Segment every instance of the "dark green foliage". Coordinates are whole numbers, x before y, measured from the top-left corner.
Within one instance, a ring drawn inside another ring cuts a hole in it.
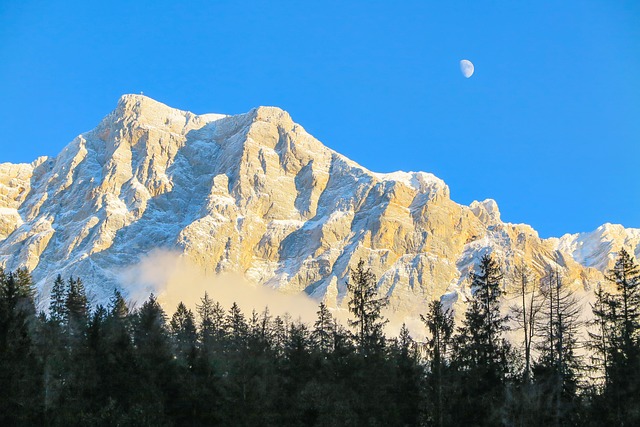
[[[80,339],[82,334],[84,334],[89,318],[89,306],[84,285],[80,278],[70,278],[68,282],[68,289],[64,312],[66,316],[65,322],[72,339]]]
[[[603,375],[603,393],[594,398],[595,416],[603,422],[619,425],[640,425],[640,352],[640,269],[629,253],[622,249],[613,268],[608,272],[607,279],[615,285],[615,291],[611,293],[598,289],[596,302],[593,307],[594,319],[590,346],[595,353],[596,366]],[[606,413],[596,409],[607,407]]]
[[[398,417],[401,425],[418,425],[423,411],[422,394],[424,386],[424,366],[420,363],[420,359],[417,344],[412,338],[405,324],[403,324],[398,337],[394,342],[391,349],[391,355],[393,359],[395,371],[394,386],[391,392],[394,398],[396,408],[396,412],[391,419]]]
[[[327,353],[331,351],[333,347],[332,339],[333,331],[335,328],[333,317],[324,302],[321,302],[317,314],[317,319],[314,325],[312,336],[314,343],[319,351],[323,353]]]
[[[42,367],[38,357],[34,340],[37,323],[33,298],[34,293],[30,276],[25,270],[6,274],[0,267],[0,425],[30,425],[37,424],[41,418]]]
[[[357,265],[356,269],[351,271],[351,280],[348,282],[347,287],[349,294],[349,310],[355,318],[348,323],[355,329],[355,336],[361,352],[365,353],[377,351],[383,346],[384,342],[383,328],[386,322],[380,312],[387,303],[387,299],[378,297],[376,288],[377,282],[376,278],[369,268],[365,268],[364,260],[360,260]]]
[[[121,320],[126,319],[129,314],[129,309],[121,293],[117,290],[115,290],[110,302],[109,308],[109,312],[110,316]]]
[[[208,352],[215,351],[217,347],[221,344],[225,336],[224,322],[225,316],[225,312],[219,302],[214,302],[205,291],[204,297],[200,299],[202,303],[196,306],[196,311],[198,315],[200,324],[200,338],[204,350]]]
[[[426,418],[430,425],[442,426],[447,425],[450,418],[449,411],[453,408],[447,403],[450,402],[449,393],[451,392],[452,374],[449,355],[452,345],[454,326],[453,316],[450,310],[445,310],[440,300],[435,300],[430,303],[427,315],[422,317],[430,335],[426,343],[426,350],[428,361],[428,373],[425,390],[426,396],[427,414]]]
[[[195,360],[197,341],[197,334],[194,315],[191,311],[187,309],[185,305],[181,302],[178,306],[170,322],[170,327],[173,338],[176,353],[179,360],[184,363],[191,366]]]
[[[528,426],[551,425],[637,425],[638,343],[638,272],[629,255],[622,254],[609,276],[618,289],[611,294],[598,290],[591,345],[602,373],[602,387],[583,389],[580,379],[584,372],[577,354],[575,303],[555,272],[542,282],[546,308],[535,327],[532,376],[522,375],[526,362],[505,343],[506,318],[499,312],[503,281],[498,263],[489,256],[483,257],[472,279],[473,296],[456,335],[451,311],[445,309],[440,301],[430,302],[422,318],[428,331],[425,343],[415,343],[404,324],[396,338],[388,339],[383,332],[382,309],[387,299],[376,296],[376,279],[361,261],[352,273],[348,288],[353,334],[335,321],[332,311],[321,303],[312,327],[286,316],[272,316],[267,309],[246,316],[236,303],[227,311],[205,293],[194,313],[181,302],[169,320],[157,299],[153,295],[136,310],[130,310],[122,295],[116,290],[107,307],[99,306],[90,311],[82,281],[57,279],[52,286],[49,316],[36,314],[31,278],[25,270],[5,274],[0,268],[0,425],[99,426],[208,426],[212,425],[267,426],[408,426],[507,425]]]
[[[51,320],[59,324],[63,323],[67,317],[66,300],[67,302],[67,288],[66,284],[60,275],[58,275],[51,290],[50,297],[49,314]]]
[[[499,264],[489,255],[484,255],[480,261],[478,272],[472,274],[472,287],[473,297],[469,303],[465,316],[454,342],[452,363],[459,378],[458,388],[453,392],[459,400],[457,407],[465,409],[452,414],[454,425],[475,425],[479,422],[484,425],[497,424],[500,418],[498,411],[504,399],[504,388],[511,370],[510,363],[510,346],[502,335],[507,329],[507,318],[500,313],[500,299],[502,295],[502,275]]]

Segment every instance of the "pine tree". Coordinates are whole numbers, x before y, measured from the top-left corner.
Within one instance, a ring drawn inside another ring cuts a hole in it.
[[[67,317],[66,305],[67,295],[67,287],[61,275],[58,275],[53,285],[51,292],[49,310],[50,319],[56,323],[61,325]]]
[[[34,292],[30,275],[24,270],[20,272],[6,274],[0,267],[0,425],[26,425],[39,424],[38,417],[41,413],[42,367],[37,357],[34,336],[37,329],[38,320],[35,315]]]
[[[393,367],[395,371],[394,380],[394,386],[390,393],[392,398],[393,406],[398,409],[387,415],[399,425],[414,426],[420,425],[419,421],[423,404],[422,393],[424,373],[423,365],[420,362],[417,344],[412,338],[408,329],[405,323],[403,323],[398,336],[394,341],[393,349],[388,357],[392,357]]]
[[[174,360],[166,323],[166,314],[152,293],[135,315],[133,334],[136,358],[138,363],[138,377],[145,386],[137,389],[136,401],[131,411],[138,413],[138,423],[145,425],[163,425],[168,411],[169,396],[173,393],[176,378]]]
[[[484,255],[480,261],[478,273],[472,273],[472,295],[462,325],[458,330],[454,343],[453,363],[460,375],[461,386],[457,391],[462,399],[461,404],[468,409],[455,414],[454,424],[482,423],[495,423],[496,412],[503,400],[504,385],[510,372],[510,345],[503,337],[503,333],[508,330],[507,322],[508,318],[500,313],[501,284],[503,276],[497,262],[489,255]]]
[[[426,350],[428,359],[427,392],[428,396],[427,400],[429,408],[428,417],[432,425],[441,426],[445,425],[446,414],[447,380],[449,373],[449,352],[452,346],[452,340],[454,329],[453,316],[451,310],[445,310],[440,300],[433,300],[429,305],[429,310],[426,316],[420,316],[429,333],[426,343]]]
[[[67,307],[68,285],[59,274],[54,282],[50,295],[49,318],[43,328],[43,332],[39,342],[44,361],[44,409],[46,416],[53,419],[58,418],[58,406],[63,395],[69,374],[68,370],[69,360],[67,332],[66,322],[68,317]]]
[[[445,310],[440,300],[433,300],[429,305],[429,311],[426,317],[421,315],[421,318],[428,330],[430,335],[426,343],[427,353],[431,370],[434,371],[447,364],[448,360],[449,351],[451,347],[454,328],[453,316],[451,310]]]
[[[377,279],[370,269],[365,269],[365,265],[364,260],[360,260],[357,265],[356,269],[351,271],[351,280],[347,283],[347,287],[350,297],[348,304],[349,310],[356,318],[349,321],[349,325],[356,330],[356,338],[359,348],[362,353],[368,353],[381,349],[384,345],[384,339],[383,328],[386,321],[380,312],[388,302],[388,298],[379,298],[377,295],[376,285]]]
[[[111,425],[126,425],[129,419],[131,410],[139,399],[140,388],[131,385],[144,383],[145,379],[141,377],[135,355],[131,333],[132,319],[134,315],[130,311],[124,299],[119,291],[115,290],[109,304],[103,326],[104,332],[104,354],[97,365],[98,372],[102,381],[101,390],[104,395],[104,402],[96,416],[101,420],[109,421]],[[96,318],[94,313],[94,324]]]
[[[287,391],[286,395],[291,396],[296,395],[304,382],[306,381],[311,369],[309,346],[310,339],[307,327],[301,323],[293,323],[290,325],[284,355],[286,361],[284,370],[286,377]]]
[[[312,335],[315,344],[322,353],[327,353],[331,351],[332,347],[332,332],[334,328],[334,322],[333,317],[324,302],[321,302],[317,314],[317,319],[314,325],[314,329]]]
[[[273,320],[271,338],[272,347],[275,355],[278,357],[282,356],[284,352],[284,349],[287,338],[287,326],[285,322],[281,316],[276,316]]]
[[[113,317],[121,320],[126,318],[129,314],[129,309],[126,302],[123,297],[120,291],[116,289],[110,301],[109,308],[109,315]]]
[[[206,352],[210,352],[217,351],[221,345],[225,335],[225,311],[219,302],[214,302],[209,296],[206,291],[203,298],[201,298],[200,303],[196,305],[196,310],[199,320],[200,341],[201,341]]]
[[[609,422],[621,425],[634,425],[640,423],[640,406],[635,398],[640,392],[640,269],[628,252],[622,248],[614,266],[605,277],[615,285],[615,293],[609,293],[599,289],[596,294],[596,303],[593,307],[594,322],[597,327],[595,331],[590,333],[592,348],[601,362],[605,380],[603,397],[605,405],[609,408]]]
[[[197,342],[197,332],[195,324],[195,319],[193,314],[181,301],[170,322],[170,326],[177,352],[178,358],[185,363],[192,365],[195,357]]]
[[[249,328],[244,315],[238,305],[234,301],[225,319],[225,327],[228,336],[234,345],[239,348],[245,345]]]
[[[65,304],[66,324],[71,338],[76,339],[82,334],[83,334],[87,326],[89,318],[89,306],[84,285],[80,278],[75,279],[71,277],[68,282],[68,291]]]

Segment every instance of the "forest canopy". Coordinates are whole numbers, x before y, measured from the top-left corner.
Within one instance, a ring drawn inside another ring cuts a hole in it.
[[[426,306],[422,318],[429,335],[424,342],[416,342],[404,325],[396,338],[384,335],[386,297],[377,293],[375,276],[362,260],[352,268],[347,284],[350,321],[342,326],[325,304],[320,302],[313,325],[264,311],[244,313],[237,304],[224,307],[206,292],[194,308],[180,303],[169,316],[153,294],[134,310],[117,290],[108,304],[91,307],[81,278],[57,278],[53,284],[47,312],[37,312],[32,278],[26,270],[0,271],[0,425],[100,426],[267,425],[442,426],[475,425],[640,425],[640,271],[632,256],[623,250],[607,276],[611,292],[596,288],[592,322],[583,326],[577,301],[557,270],[536,281],[526,265],[518,269],[511,285],[521,293],[507,316],[501,309],[504,279],[499,261],[486,254],[471,275],[472,294],[461,322],[455,325],[452,313],[438,299]],[[523,342],[509,342],[504,335],[511,328],[521,328]],[[577,330],[588,327],[588,337],[581,337]]]

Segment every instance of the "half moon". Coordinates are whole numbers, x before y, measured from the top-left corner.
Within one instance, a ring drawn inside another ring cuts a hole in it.
[[[474,71],[474,66],[472,62],[468,60],[464,59],[460,61],[460,69],[463,75],[467,78],[471,77],[473,75]]]

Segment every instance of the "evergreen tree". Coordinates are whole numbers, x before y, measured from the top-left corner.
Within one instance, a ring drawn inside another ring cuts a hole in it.
[[[234,302],[226,315],[225,322],[226,339],[225,344],[225,363],[224,368],[227,373],[225,380],[225,393],[230,401],[235,403],[234,407],[229,407],[230,414],[226,415],[240,424],[248,424],[254,414],[250,412],[252,399],[251,378],[252,380],[251,364],[248,358],[248,336],[249,328],[245,316],[238,305]]]
[[[164,425],[169,408],[170,398],[175,392],[175,378],[174,359],[170,344],[169,335],[166,324],[166,314],[152,293],[148,300],[140,307],[135,316],[133,333],[135,353],[139,368],[139,377],[144,387],[139,388],[134,405],[130,411],[136,414],[139,423],[145,425]]]
[[[322,353],[327,353],[331,351],[332,347],[332,332],[334,328],[334,322],[333,317],[324,302],[321,302],[317,314],[317,319],[314,325],[314,329],[312,335],[315,344]]]
[[[59,274],[54,282],[50,295],[49,317],[42,329],[42,333],[38,342],[44,365],[44,375],[43,379],[44,387],[44,414],[51,419],[58,419],[60,400],[64,393],[65,386],[68,382],[69,370],[69,360],[66,322],[68,317],[67,306],[67,299],[68,291],[67,284]]]
[[[63,323],[67,316],[66,308],[67,292],[67,288],[65,283],[60,274],[58,275],[52,287],[50,298],[49,314],[51,320],[59,324]]]
[[[479,264],[479,272],[472,274],[472,295],[462,325],[458,330],[454,343],[453,363],[459,374],[459,388],[456,392],[462,400],[459,405],[467,410],[453,414],[455,424],[463,425],[478,424],[496,424],[498,415],[496,412],[503,401],[504,386],[510,371],[510,344],[502,337],[507,328],[507,317],[500,314],[501,283],[503,276],[497,262],[489,255],[484,255]]]
[[[282,391],[278,407],[285,409],[283,416],[283,423],[287,425],[314,425],[318,415],[314,409],[310,408],[303,392],[306,385],[313,375],[313,368],[310,347],[310,335],[306,325],[299,323],[292,323],[289,327],[289,331],[284,351],[284,357],[281,370]]]
[[[369,268],[365,268],[364,260],[360,260],[355,269],[351,271],[351,280],[347,283],[347,287],[350,297],[348,304],[349,310],[355,318],[349,321],[349,325],[353,327],[356,331],[356,340],[361,352],[366,353],[374,351],[383,347],[384,343],[384,339],[383,328],[386,321],[380,312],[388,302],[387,298],[379,298],[377,295],[376,285],[377,281],[375,276]]]
[[[403,323],[399,332],[398,338],[394,340],[394,344],[390,356],[394,358],[395,382],[393,389],[389,391],[395,410],[389,415],[389,419],[394,421],[394,424],[408,426],[419,426],[420,422],[423,403],[422,394],[424,371],[422,364],[420,363],[418,350],[416,342],[412,338],[406,325]]]
[[[273,353],[276,358],[280,358],[283,357],[286,341],[288,336],[287,325],[284,319],[280,316],[275,316],[272,321],[271,324],[270,340]]]
[[[241,348],[246,344],[246,340],[249,328],[244,315],[238,305],[234,301],[225,319],[225,327],[227,334],[231,341],[237,348]]]
[[[97,366],[98,372],[102,382],[101,389],[104,396],[103,404],[97,412],[96,417],[106,424],[115,425],[125,425],[130,422],[131,418],[135,418],[135,408],[140,398],[140,389],[134,385],[142,383],[146,380],[141,377],[134,351],[131,333],[132,314],[120,292],[115,290],[109,304],[103,326],[103,351]],[[99,316],[94,315],[93,324]]]
[[[640,392],[640,269],[628,252],[622,248],[614,266],[605,277],[615,285],[615,291],[611,293],[599,289],[596,293],[596,302],[593,307],[595,331],[590,333],[591,339],[591,346],[601,364],[605,379],[603,396],[600,403],[610,409],[606,422],[621,425],[633,425],[640,424],[640,407],[636,397]]]
[[[89,306],[84,285],[80,278],[75,279],[71,277],[68,282],[68,291],[65,304],[66,324],[71,338],[76,339],[85,331],[89,318]]]
[[[446,401],[450,374],[449,369],[449,352],[451,348],[454,329],[453,315],[450,310],[445,310],[440,300],[433,300],[429,305],[429,310],[426,316],[420,316],[426,326],[429,333],[426,343],[426,349],[428,360],[427,388],[428,420],[431,425],[440,426],[446,425],[447,413],[447,406]]]
[[[201,303],[196,305],[196,311],[199,321],[199,338],[206,357],[211,360],[213,354],[221,349],[226,335],[225,326],[225,311],[219,302],[214,302],[209,296],[206,291],[204,295],[199,302]]]
[[[24,270],[6,274],[0,267],[0,425],[28,425],[39,424],[43,420],[39,420],[42,388],[41,381],[42,369],[37,356],[34,335],[37,329],[38,320],[35,315],[34,292],[30,275]]]
[[[129,314],[129,309],[126,302],[123,297],[121,293],[116,289],[110,301],[109,308],[109,316],[122,320],[126,318]]]
[[[181,301],[170,322],[170,326],[177,352],[178,358],[182,361],[190,365],[194,362],[197,343],[197,332],[195,324],[195,319],[193,314]]]

